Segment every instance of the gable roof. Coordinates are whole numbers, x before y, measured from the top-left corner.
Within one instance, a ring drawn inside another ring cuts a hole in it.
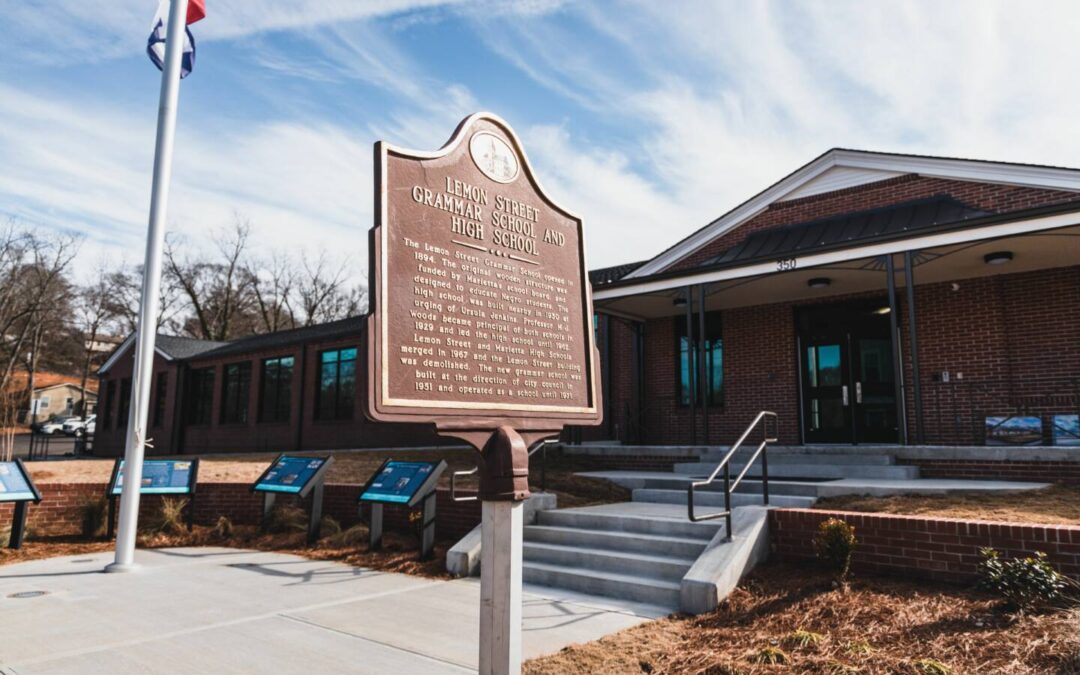
[[[773,203],[870,183],[905,174],[916,174],[931,177],[1072,191],[1080,192],[1080,170],[1067,168],[1027,164],[865,151],[834,147],[662,252],[624,277],[628,279],[647,276],[663,270],[717,238],[761,213]]]
[[[359,316],[283,331],[254,335],[231,341],[209,351],[199,354],[200,357],[214,358],[233,354],[273,349],[311,341],[326,341],[355,335],[359,339],[363,334],[367,317]]]
[[[648,261],[639,261],[637,262],[629,263],[591,270],[589,273],[590,282],[595,286],[599,286],[619,280]]]
[[[169,361],[187,359],[230,343],[158,334],[155,339],[155,352]],[[103,365],[97,371],[99,375],[106,372],[129,350],[133,347],[136,333],[131,333],[113,352]]]

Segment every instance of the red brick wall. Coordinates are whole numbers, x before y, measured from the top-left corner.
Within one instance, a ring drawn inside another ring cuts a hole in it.
[[[37,485],[44,498],[40,504],[30,504],[28,515],[28,529],[36,536],[77,535],[81,533],[82,505],[105,495],[106,485],[101,483]],[[259,523],[262,515],[263,494],[251,492],[249,485],[234,483],[204,483],[199,485],[195,501],[195,522],[202,525],[212,525],[224,514],[235,524],[254,525]],[[481,521],[481,502],[453,502],[447,489],[438,489],[436,495],[436,534],[438,538],[456,539],[467,533]],[[361,486],[349,484],[330,484],[325,487],[323,513],[339,521],[344,528],[360,522],[358,498]],[[414,526],[408,523],[408,508],[389,504],[384,511],[384,527],[389,530],[410,532]],[[140,517],[147,518],[159,507],[162,496],[145,495],[140,500]],[[13,504],[0,504],[0,523],[11,523]],[[279,494],[277,503],[297,503],[297,498]],[[303,505],[306,509],[310,503],[310,498]],[[364,521],[370,513],[365,509]]]
[[[1072,192],[925,177],[913,174],[898,177],[869,184],[772,204],[766,210],[673,264],[666,269],[684,269],[695,266],[739,243],[752,233],[767,228],[804,222],[849,212],[865,210],[938,195],[949,195],[970,206],[994,213],[1000,213],[1077,200],[1077,194]]]
[[[1068,484],[1080,484],[1080,451],[1074,461],[1043,461],[1039,460],[1025,461],[970,460],[936,459],[898,460],[898,464],[908,464],[918,466],[922,478],[943,478],[1045,482],[1058,482]]]
[[[841,518],[856,528],[857,546],[853,559],[853,571],[933,579],[954,582],[969,582],[974,578],[976,565],[981,560],[979,548],[994,547],[1007,557],[1026,556],[1040,550],[1047,554],[1050,561],[1061,573],[1080,579],[1080,526],[1022,525],[965,520],[798,509],[774,509],[769,512],[769,533],[774,556],[786,561],[814,560],[813,538],[820,523],[831,517]]]

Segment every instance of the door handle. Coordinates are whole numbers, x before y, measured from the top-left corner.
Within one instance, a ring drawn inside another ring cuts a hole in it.
[[[862,391],[861,382],[856,382],[855,387],[856,403],[861,405],[862,401]]]
[[[843,384],[842,389],[842,405],[846,407],[849,405],[849,399],[848,386]]]

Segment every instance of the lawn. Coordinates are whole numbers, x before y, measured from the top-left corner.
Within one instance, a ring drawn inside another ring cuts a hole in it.
[[[1080,673],[1080,608],[1018,615],[1005,612],[995,598],[971,590],[932,583],[869,577],[855,579],[847,589],[834,588],[829,576],[803,567],[768,563],[746,578],[718,611],[697,617],[677,616],[645,624],[526,663],[525,672],[534,675],[611,675],[628,673],[721,675],[739,673],[1016,673]],[[761,663],[766,654],[785,662],[774,665]]]
[[[1036,523],[1080,526],[1080,485],[1055,485],[1044,489],[1003,493],[989,492],[941,495],[908,495],[885,497],[847,496],[831,497],[818,500],[812,508],[819,509],[930,516],[1016,523]]]

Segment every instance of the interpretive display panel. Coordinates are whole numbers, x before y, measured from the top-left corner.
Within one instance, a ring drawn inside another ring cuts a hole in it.
[[[387,460],[375,473],[365,486],[359,498],[363,502],[374,502],[413,505],[435,487],[439,477],[446,467],[446,461],[432,462],[420,462]]]
[[[154,459],[156,460],[144,460],[140,490],[140,494],[190,494],[194,491],[197,480],[198,460]],[[111,496],[120,496],[123,490],[124,472],[124,459],[117,459],[108,491]]]
[[[1041,418],[1032,416],[987,416],[985,420],[986,436],[985,444],[989,446],[1034,446],[1041,445],[1043,441],[1043,430]]]
[[[41,497],[21,461],[15,460],[6,462],[0,462],[0,502],[12,502],[41,501]]]
[[[331,457],[308,457],[280,455],[259,478],[252,487],[253,491],[306,495],[308,489],[317,480],[321,478],[330,461]]]
[[[566,423],[590,423],[598,417],[592,313],[581,220],[550,200],[541,190],[515,134],[499,119],[481,113],[465,120],[447,145],[437,153],[417,153],[379,143],[376,150],[379,175],[377,222],[373,237],[375,306],[370,328],[373,342],[368,413],[373,419],[434,421],[451,416],[497,415],[502,419],[546,419],[552,422],[535,428],[559,428]]]

